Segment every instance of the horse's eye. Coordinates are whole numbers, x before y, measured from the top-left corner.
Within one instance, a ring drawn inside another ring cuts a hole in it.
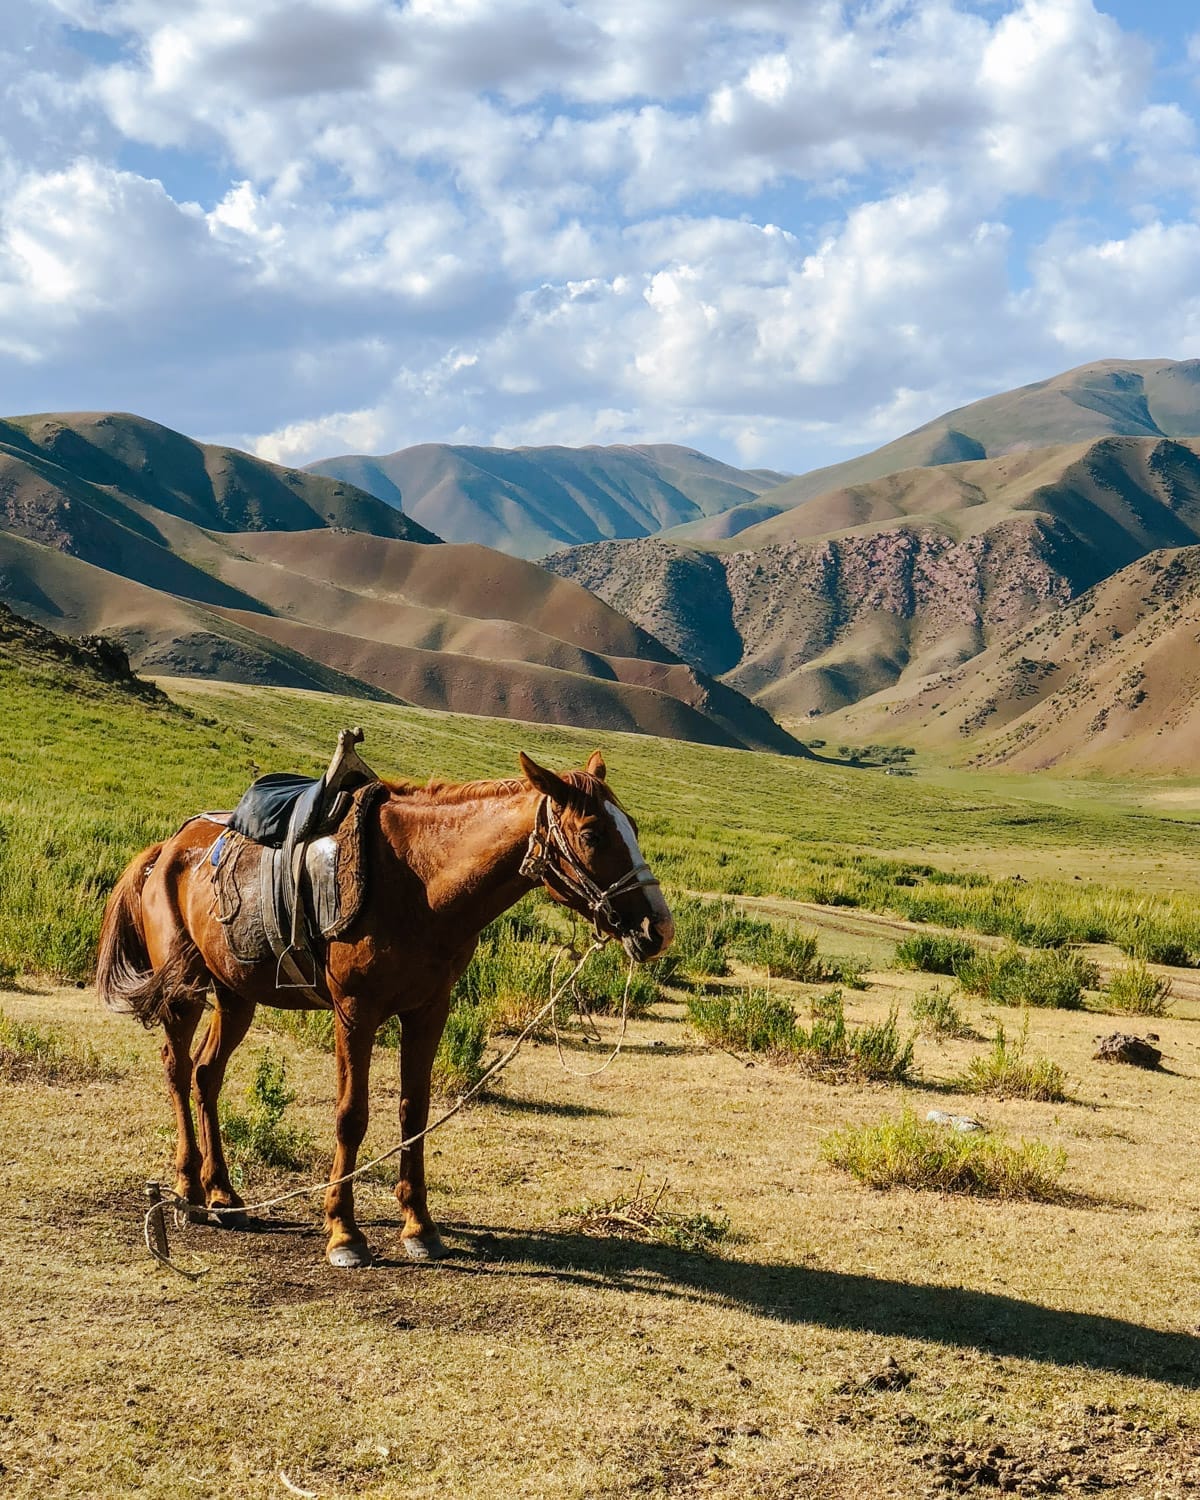
[[[580,843],[583,849],[590,853],[596,852],[601,846],[603,842],[603,831],[596,827],[591,827],[580,830]]]

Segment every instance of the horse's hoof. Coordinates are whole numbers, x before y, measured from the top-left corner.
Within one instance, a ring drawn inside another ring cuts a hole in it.
[[[248,1223],[248,1216],[240,1206],[228,1205],[211,1205],[207,1212],[207,1220],[210,1224],[227,1229],[244,1229]]]
[[[424,1262],[439,1260],[447,1257],[450,1253],[435,1229],[424,1234],[402,1237],[401,1244],[407,1257],[415,1261]]]
[[[330,1265],[338,1269],[362,1269],[372,1264],[372,1253],[365,1242],[348,1242],[330,1248],[327,1252],[327,1259]]]

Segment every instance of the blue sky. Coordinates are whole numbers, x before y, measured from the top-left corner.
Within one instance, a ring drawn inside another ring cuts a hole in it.
[[[1075,0],[801,0],[745,6],[702,0],[258,0],[9,0],[0,176],[0,410],[123,408],[287,462],[436,440],[490,443],[682,441],[736,462],[802,470],[884,441],[948,408],[1094,358],[1200,355],[1199,21],[1183,3]]]

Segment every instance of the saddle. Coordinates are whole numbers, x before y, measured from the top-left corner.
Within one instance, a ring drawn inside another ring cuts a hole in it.
[[[253,963],[276,957],[276,989],[298,989],[312,1002],[328,1009],[330,1001],[319,991],[319,940],[328,941],[344,933],[358,916],[366,896],[366,865],[363,834],[367,814],[386,789],[354,749],[364,738],[362,729],[342,730],[328,770],[318,779],[276,773],[259,778],[245,793],[211,851],[215,914],[225,928],[230,950],[239,961]]]

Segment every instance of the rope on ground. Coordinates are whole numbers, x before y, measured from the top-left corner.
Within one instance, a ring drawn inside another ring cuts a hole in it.
[[[574,983],[589,958],[603,947],[606,940],[596,939],[585,952],[563,984],[556,990],[552,987],[551,997],[526,1025],[509,1048],[454,1105],[420,1131],[405,1139],[378,1156],[338,1178],[313,1183],[252,1204],[206,1209],[208,1217],[265,1211],[285,1202],[352,1181],[417,1143],[449,1121],[501,1071],[510,1063],[527,1039],[548,1014],[554,1018],[559,1000]],[[196,1212],[198,1208],[171,1188],[163,1188],[161,1201],[152,1205],[145,1214],[143,1227],[146,1249],[152,1258],[186,1279],[194,1281],[206,1274],[209,1268],[190,1271],[176,1264],[154,1244],[154,1216],[163,1214],[168,1206],[181,1213]],[[599,1068],[574,1076],[590,1076],[608,1066],[619,1052],[625,1031],[625,1013],[633,968],[631,960],[623,1007],[621,1036],[612,1056]],[[567,1072],[574,1073],[564,1062],[555,1019],[554,1032],[559,1058]]]

